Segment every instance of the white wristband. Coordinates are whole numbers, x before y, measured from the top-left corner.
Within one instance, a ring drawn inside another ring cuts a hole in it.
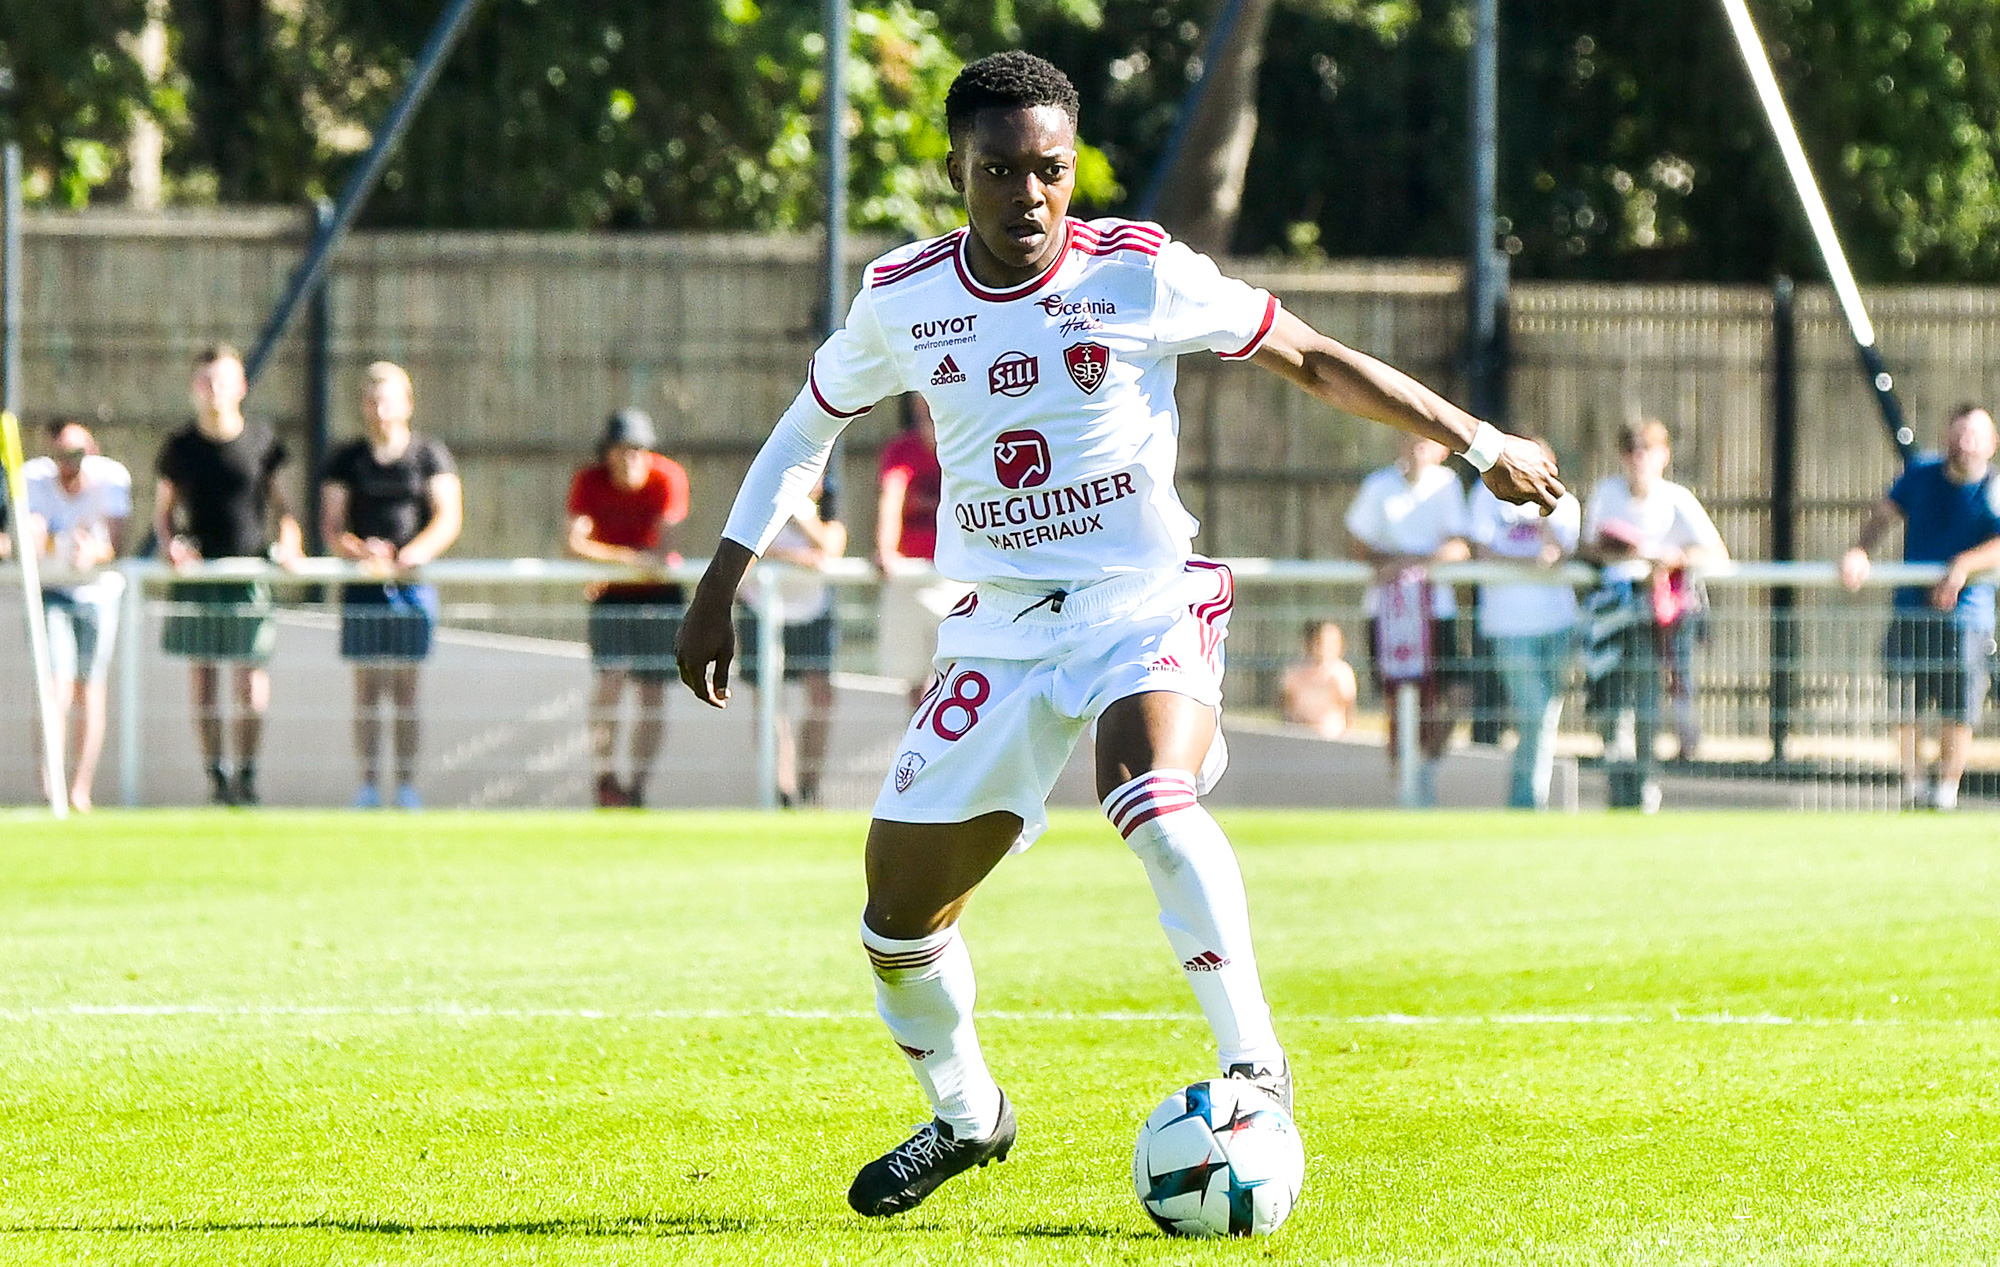
[[[1476,470],[1483,473],[1492,467],[1502,452],[1507,438],[1506,434],[1489,422],[1482,422],[1462,456]]]

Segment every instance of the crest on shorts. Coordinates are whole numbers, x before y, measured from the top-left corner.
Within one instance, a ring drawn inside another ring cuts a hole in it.
[[[899,794],[907,791],[912,784],[916,776],[926,763],[925,759],[921,754],[914,751],[904,751],[899,757],[894,770],[894,785]]]
[[[1069,346],[1063,354],[1064,362],[1072,379],[1085,394],[1093,394],[1102,384],[1108,374],[1109,352],[1107,348],[1095,343],[1085,342]]]

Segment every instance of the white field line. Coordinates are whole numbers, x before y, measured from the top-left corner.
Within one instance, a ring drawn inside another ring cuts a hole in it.
[[[0,1022],[24,1023],[51,1020],[97,1018],[422,1018],[477,1020],[680,1021],[749,1020],[875,1021],[873,1010],[804,1008],[702,1009],[499,1008],[448,1003],[395,1006],[171,1003],[81,1004],[0,1008]],[[1483,1015],[1422,1015],[1391,1013],[1363,1015],[1279,1014],[1281,1023],[1386,1027],[1604,1027],[1666,1025],[1721,1027],[1799,1027],[1810,1028],[1943,1026],[1966,1028],[2000,1025],[2000,1017],[1937,1020],[1858,1017],[1848,1018],[1813,1018],[1760,1014],[1687,1014],[1672,1012],[1660,1015],[1560,1013],[1518,1013]],[[998,1009],[980,1012],[981,1019],[1012,1022],[1142,1024],[1197,1022],[1197,1014],[1175,1011],[1114,1010],[1092,1011]]]

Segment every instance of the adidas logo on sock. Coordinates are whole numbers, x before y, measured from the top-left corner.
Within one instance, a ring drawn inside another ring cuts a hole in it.
[[[1205,951],[1183,962],[1182,967],[1186,972],[1208,972],[1217,971],[1230,965],[1230,960],[1212,951]]]
[[[946,355],[938,364],[930,380],[931,386],[939,386],[964,383],[968,380],[950,355]]]
[[[932,1051],[922,1049],[907,1045],[897,1044],[900,1050],[911,1059],[920,1062],[929,1058],[936,1053]]]

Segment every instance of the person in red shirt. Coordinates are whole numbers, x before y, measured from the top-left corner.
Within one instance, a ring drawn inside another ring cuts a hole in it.
[[[596,800],[600,807],[643,806],[646,780],[665,739],[665,685],[677,673],[674,650],[685,600],[681,586],[661,580],[607,583],[592,592],[587,638],[596,676],[590,711],[591,740],[597,769]],[[609,418],[599,445],[599,462],[575,473],[568,498],[568,550],[575,556],[656,573],[681,561],[673,543],[674,529],[689,513],[689,484],[683,467],[656,452],[658,441],[651,419],[639,409],[627,408]],[[618,714],[628,679],[637,691],[638,713],[630,733],[631,777],[621,784],[616,768]]]
[[[878,637],[878,672],[906,683],[911,707],[916,709],[932,677],[937,628],[947,612],[968,592],[970,587],[938,577],[932,569],[937,537],[936,513],[941,500],[941,474],[932,415],[925,397],[913,392],[904,398],[903,429],[885,445],[881,456],[874,561],[883,582]]]

